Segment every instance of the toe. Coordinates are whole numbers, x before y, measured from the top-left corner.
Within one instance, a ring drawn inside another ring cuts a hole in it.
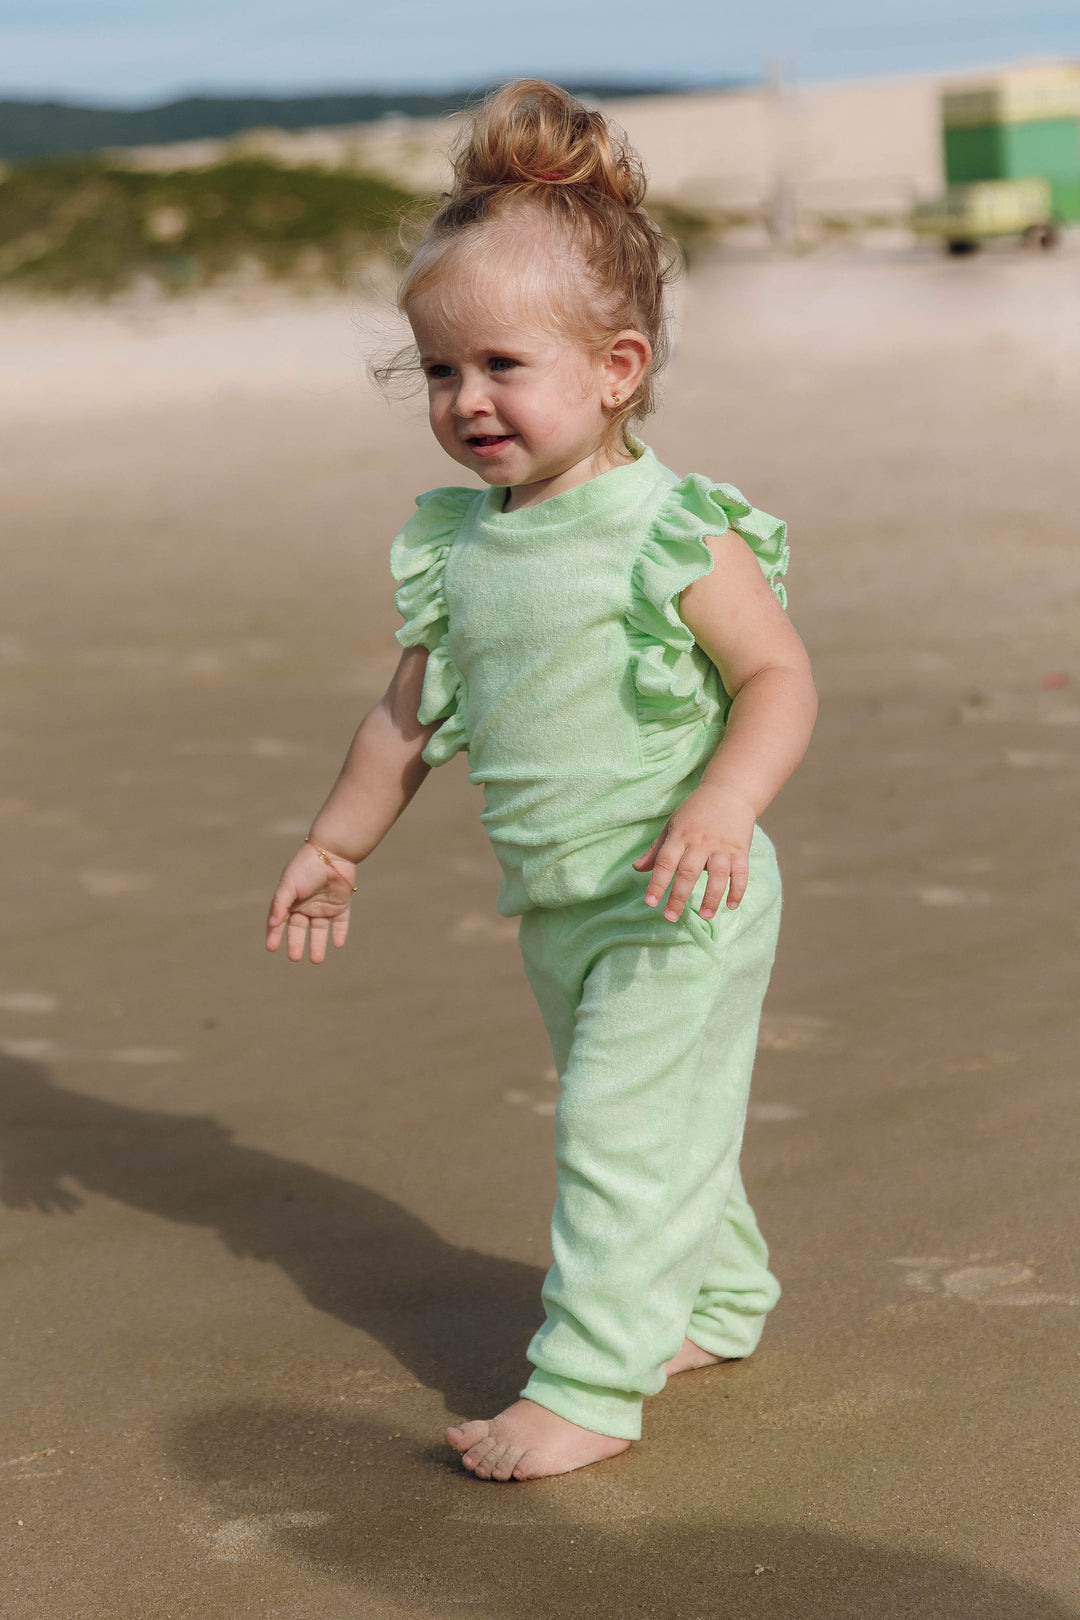
[[[491,1462],[491,1476],[494,1480],[505,1481],[510,1479],[515,1465],[521,1454],[520,1448],[507,1445]]]
[[[478,1472],[483,1468],[492,1451],[496,1442],[488,1435],[475,1444],[464,1454],[462,1461],[467,1468]],[[480,1477],[486,1477],[482,1472]]]
[[[488,1479],[492,1477],[494,1462],[503,1454],[501,1449],[492,1442],[484,1451],[475,1464],[473,1471],[476,1478]]]
[[[511,1477],[517,1480],[523,1481],[534,1477],[531,1462],[533,1455],[532,1450],[526,1450],[521,1453],[513,1467]]]
[[[505,1442],[499,1442],[493,1439],[483,1456],[479,1466],[478,1471],[482,1470],[484,1477],[490,1477],[506,1450]]]
[[[457,1451],[466,1452],[479,1441],[489,1435],[490,1426],[487,1421],[475,1420],[447,1428],[446,1437],[449,1444]]]

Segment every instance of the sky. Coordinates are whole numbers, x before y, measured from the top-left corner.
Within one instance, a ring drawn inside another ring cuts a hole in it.
[[[791,76],[811,80],[948,69],[1027,58],[1080,57],[1080,0],[829,0],[552,0],[528,4],[471,0],[171,0],[0,0],[0,96],[144,105],[195,92],[224,93],[470,87],[522,74],[566,80],[625,79],[704,83],[762,75],[769,60],[782,57]]]

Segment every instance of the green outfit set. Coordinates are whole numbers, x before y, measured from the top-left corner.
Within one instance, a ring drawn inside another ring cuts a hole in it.
[[[781,912],[781,886],[773,842],[755,827],[747,890],[739,907],[702,918],[705,871],[677,923],[643,902],[650,875],[631,868],[692,790],[721,740],[731,700],[715,667],[678,614],[680,592],[713,567],[706,539],[732,528],[750,544],[782,605],[788,554],[785,524],[751,507],[733,487],[696,475],[680,479],[632,438],[634,460],[533,506],[504,513],[505,489],[442,488],[428,492],[390,548],[403,645],[429,649],[418,719],[437,725],[422,756],[434,766],[467,749],[471,780],[484,786],[483,821],[504,874],[497,910],[519,918],[524,967],[545,1021],[561,1083],[555,1120],[558,1193],[552,1224],[553,1263],[542,1289],[546,1318],[526,1352],[534,1370],[522,1394],[586,1428],[616,1437],[638,1438],[643,1397],[658,1392],[685,1336],[723,1358],[749,1355],[780,1292],[739,1175],[739,1160],[760,1012],[773,961]]]

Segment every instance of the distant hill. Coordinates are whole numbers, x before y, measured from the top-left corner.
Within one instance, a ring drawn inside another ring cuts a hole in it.
[[[88,293],[106,297],[138,284],[177,294],[226,281],[286,280],[309,285],[322,281],[341,287],[361,264],[393,252],[393,226],[403,211],[417,203],[414,196],[380,177],[310,168],[287,169],[261,160],[237,160],[165,175],[112,166],[97,156],[79,155],[13,165],[0,189],[0,285],[44,294]]]
[[[269,126],[289,130],[371,122],[392,114],[427,118],[460,109],[484,92],[478,88],[434,94],[408,93],[367,93],[284,97],[264,96],[234,97],[193,96],[155,107],[132,109],[10,99],[0,101],[0,157],[15,161],[88,152],[101,148],[152,145],[195,139],[227,137],[252,128]],[[575,93],[599,99],[670,93],[687,89],[687,85],[595,82],[566,86]]]
[[[12,164],[0,188],[0,287],[45,295],[84,294],[107,297],[129,290],[176,295],[223,283],[242,288],[271,280],[309,288],[319,283],[345,288],[372,263],[385,266],[396,254],[396,224],[423,199],[382,177],[313,166],[284,166],[259,158],[230,158],[214,164],[165,172],[137,169],[95,153]],[[658,203],[650,211],[680,244],[688,262],[711,235],[712,221],[686,208]]]

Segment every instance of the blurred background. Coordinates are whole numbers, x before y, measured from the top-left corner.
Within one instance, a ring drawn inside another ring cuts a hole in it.
[[[8,1541],[3,1620],[498,1615],[859,1620],[1067,1620],[1080,1614],[1074,1406],[1078,1243],[1075,1185],[1078,402],[1080,389],[1080,9],[949,0],[598,7],[565,3],[481,14],[429,0],[372,5],[41,0],[0,10],[0,755],[6,925],[0,965],[0,1235],[7,1325],[0,1539]],[[648,205],[682,243],[687,268],[672,301],[677,343],[648,439],[669,467],[731,482],[790,527],[789,610],[814,659],[822,712],[808,758],[764,817],[785,875],[785,926],[766,1008],[742,1165],[785,1295],[753,1360],[678,1379],[650,1405],[645,1441],[615,1463],[530,1487],[484,1488],[442,1454],[442,1424],[499,1409],[522,1385],[548,1251],[556,1083],[462,757],[434,774],[361,873],[349,946],[317,970],[266,956],[261,933],[271,890],[397,660],[388,546],[421,491],[462,478],[430,438],[421,401],[380,395],[365,362],[403,339],[393,311],[397,219],[439,190],[462,110],[488,86],[520,74],[556,78],[625,127],[652,175]]]
[[[50,291],[151,294],[269,278],[340,285],[344,273],[385,248],[388,225],[409,199],[431,195],[445,180],[445,150],[461,108],[498,77],[526,73],[565,82],[627,127],[651,169],[652,201],[693,254],[724,244],[807,249],[846,238],[939,239],[957,253],[1009,237],[1045,247],[1080,216],[1080,76],[1068,49],[1080,51],[1080,18],[1074,9],[949,16],[949,7],[855,8],[838,0],[809,19],[797,5],[775,6],[758,20],[724,20],[712,9],[684,2],[667,13],[659,39],[647,6],[632,6],[614,40],[606,17],[559,5],[543,19],[519,16],[490,38],[426,0],[367,14],[335,3],[263,13],[234,2],[205,13],[57,4],[14,19],[4,54],[10,96],[0,101],[0,155],[9,165],[0,199],[0,285]]]

